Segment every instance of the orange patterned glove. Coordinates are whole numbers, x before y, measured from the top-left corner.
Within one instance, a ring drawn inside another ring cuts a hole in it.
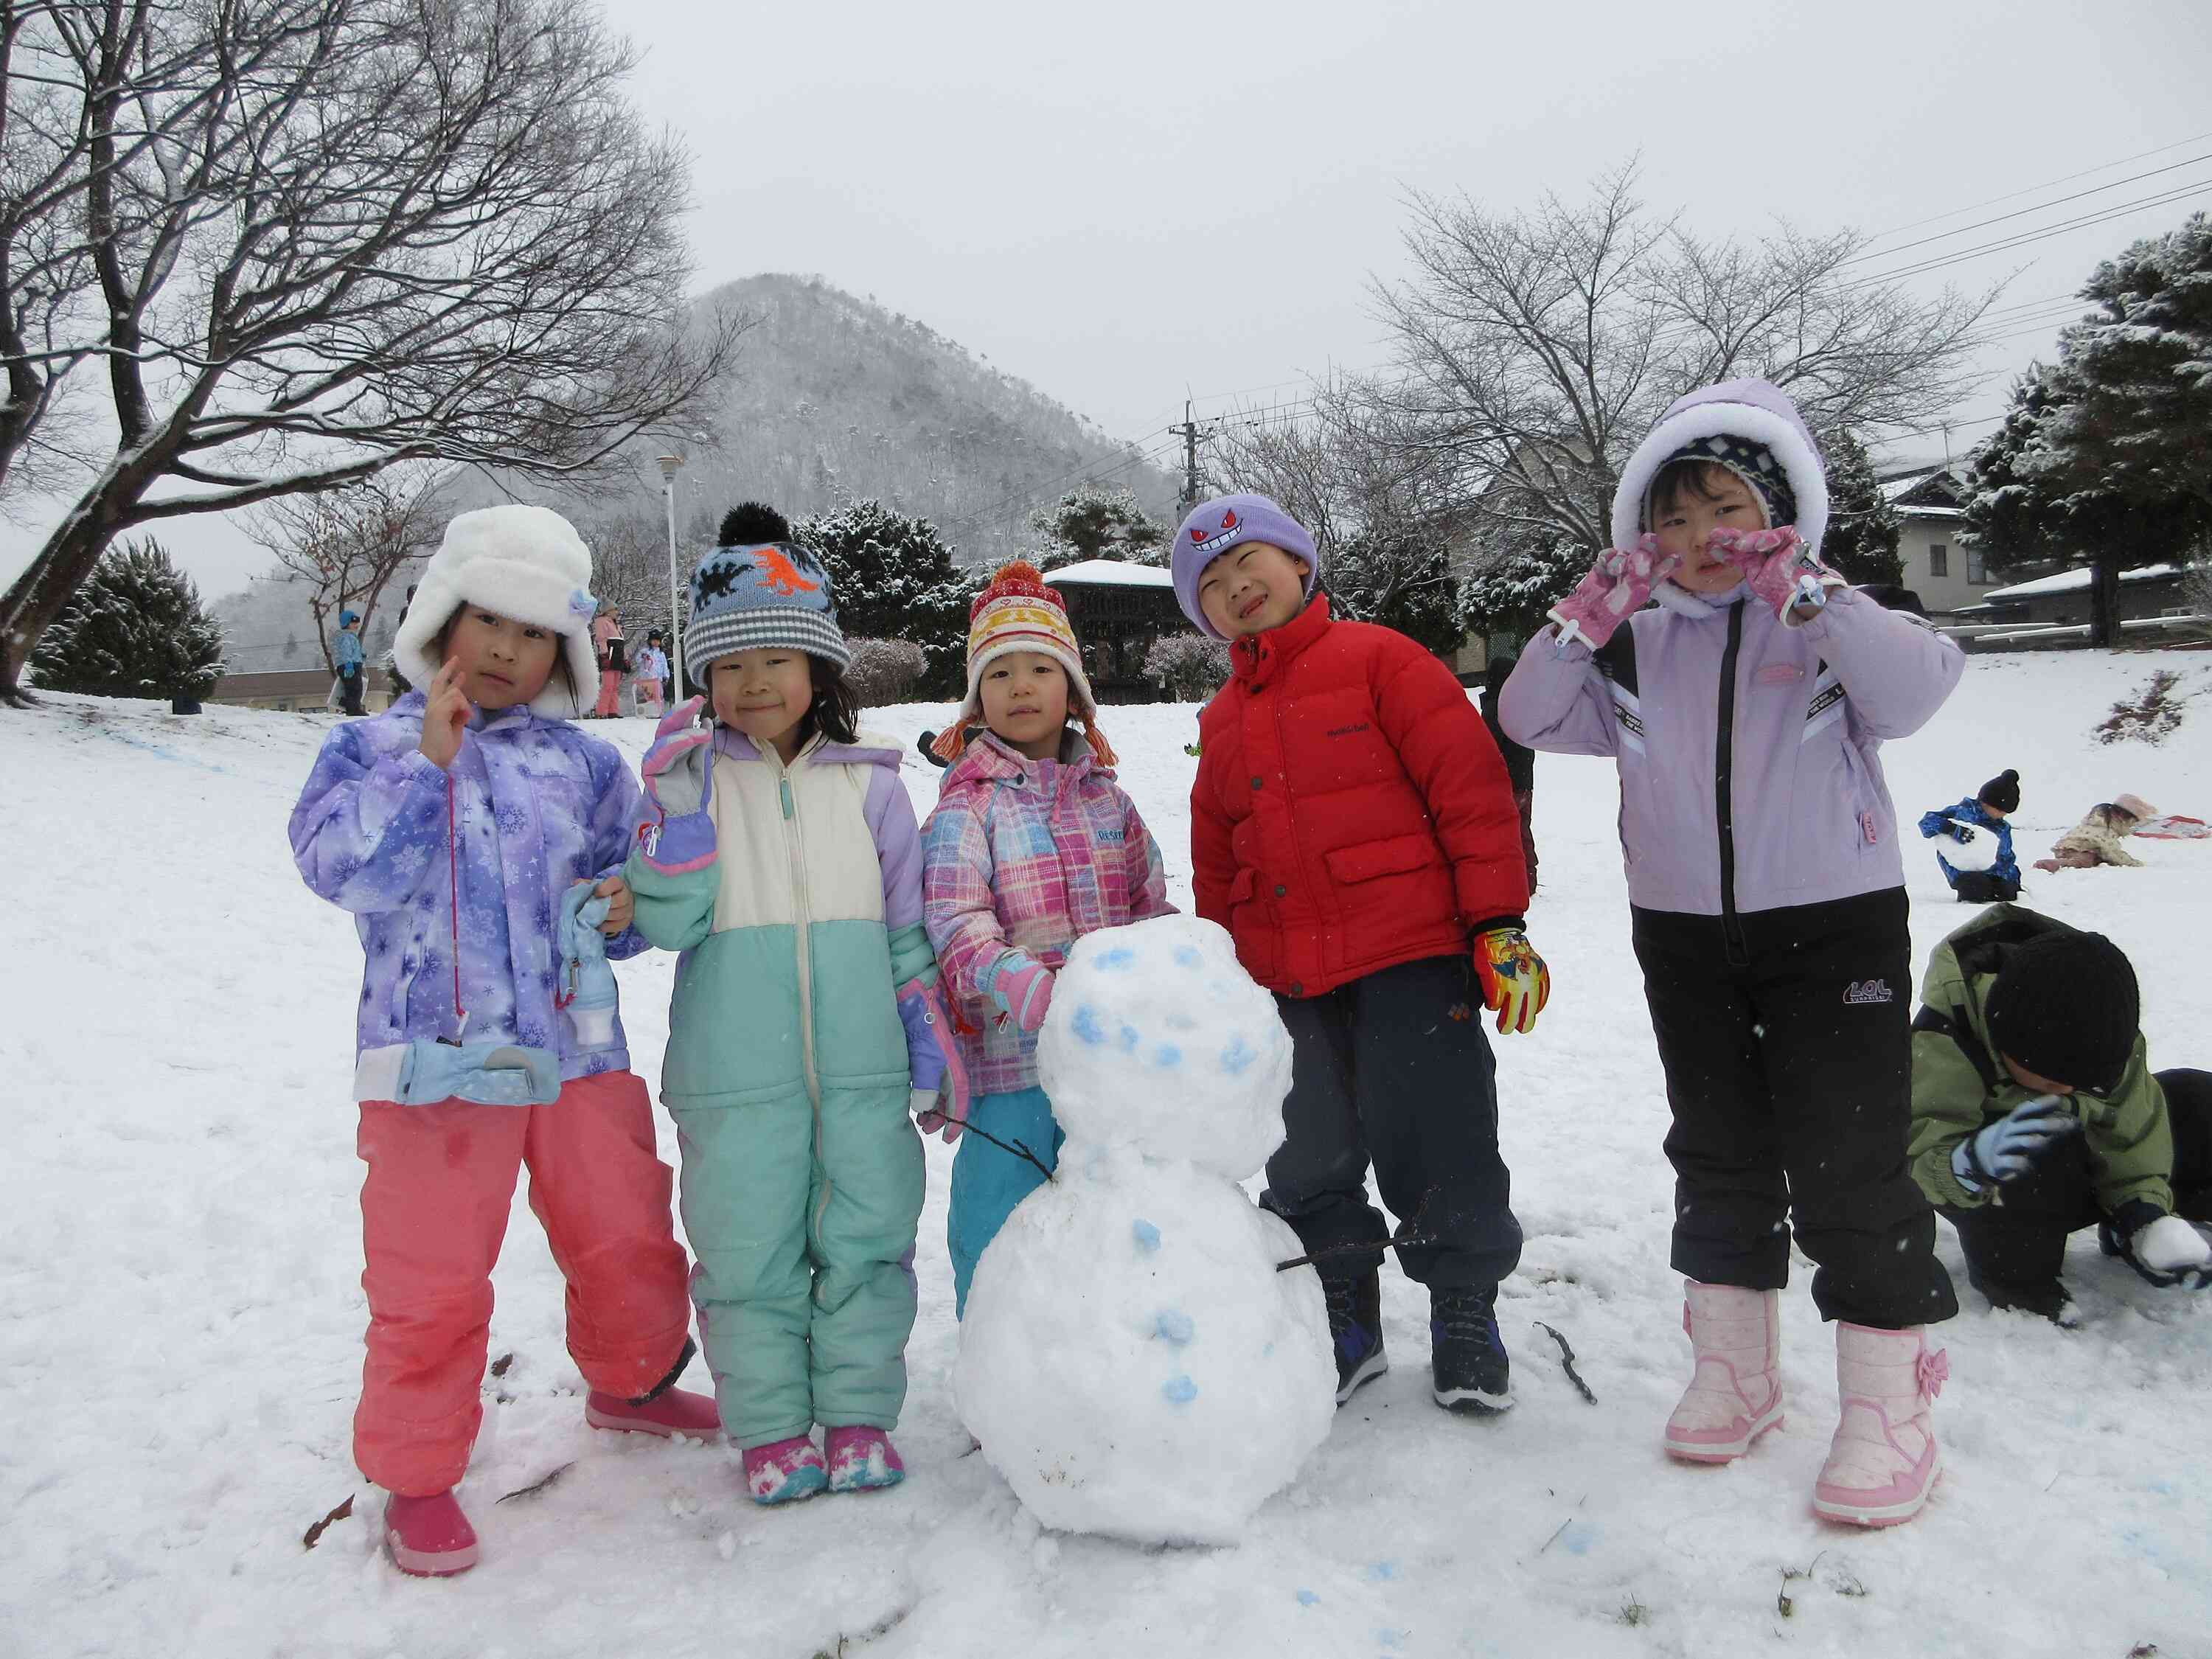
[[[1498,1032],[1529,1032],[1549,997],[1548,967],[1530,945],[1523,930],[1517,927],[1499,927],[1477,935],[1473,950],[1474,964],[1483,989],[1486,1006],[1498,1014]]]

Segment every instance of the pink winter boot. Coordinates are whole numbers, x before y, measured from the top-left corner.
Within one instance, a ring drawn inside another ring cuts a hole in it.
[[[1778,1370],[1778,1291],[1686,1281],[1683,1324],[1693,1346],[1695,1367],[1692,1381],[1665,1427],[1664,1449],[1674,1458],[1692,1462],[1726,1463],[1743,1455],[1759,1436],[1783,1422],[1783,1394]]]
[[[773,1505],[799,1500],[823,1490],[827,1480],[823,1456],[809,1436],[804,1434],[744,1450],[742,1456],[744,1476],[748,1492],[757,1504]]]
[[[636,1402],[594,1390],[586,1396],[586,1418],[590,1426],[601,1430],[641,1432],[665,1437],[678,1436],[712,1443],[720,1437],[720,1425],[715,1401],[709,1395],[669,1387],[649,1399]]]
[[[384,1540],[396,1565],[404,1573],[422,1577],[453,1576],[471,1570],[478,1560],[477,1538],[452,1490],[427,1497],[389,1496],[384,1516]]]
[[[903,1463],[885,1431],[866,1425],[842,1425],[828,1428],[825,1437],[829,1489],[839,1492],[885,1488],[900,1483],[904,1477]]]
[[[1826,1519],[1870,1527],[1898,1524],[1919,1513],[1941,1470],[1941,1453],[1930,1423],[1930,1405],[1948,1375],[1947,1352],[1926,1348],[1924,1327],[1888,1331],[1838,1321],[1836,1328],[1841,1419],[1815,1489],[1814,1510]]]

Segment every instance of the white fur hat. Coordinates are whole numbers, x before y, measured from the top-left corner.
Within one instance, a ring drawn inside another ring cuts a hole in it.
[[[426,568],[392,646],[393,661],[404,678],[426,686],[442,665],[430,654],[436,637],[459,607],[471,604],[561,635],[576,695],[555,677],[530,704],[532,712],[547,718],[574,718],[595,692],[599,676],[589,630],[598,604],[589,591],[592,556],[573,526],[557,512],[532,505],[507,504],[461,513],[449,522],[441,547]]]

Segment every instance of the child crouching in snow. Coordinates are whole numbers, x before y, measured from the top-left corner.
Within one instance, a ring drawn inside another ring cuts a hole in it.
[[[1004,566],[971,605],[966,696],[960,716],[936,741],[935,754],[951,763],[925,830],[925,918],[944,979],[969,1103],[943,1125],[948,1143],[970,1124],[983,1132],[963,1140],[954,1165],[947,1225],[957,1311],[963,1312],[976,1261],[1016,1206],[1045,1176],[1010,1146],[1020,1142],[1052,1168],[1062,1138],[1036,1074],[1036,1040],[1066,951],[1083,934],[1169,912],[1161,858],[1133,804],[1114,781],[1114,754],[1097,729],[1095,703],[1061,597],[1025,562]]]
[[[1616,758],[1632,928],[1674,1119],[1665,1146],[1678,1179],[1671,1262],[1686,1275],[1685,1322],[1696,1356],[1693,1378],[1665,1430],[1665,1449],[1686,1462],[1729,1462],[1781,1419],[1778,1294],[1790,1265],[1785,1218],[1817,1267],[1811,1291],[1823,1318],[1836,1322],[1840,1422],[1814,1495],[1819,1515],[1876,1526],[1917,1514],[1941,1467],[1929,1407],[1947,1362],[1926,1346],[1924,1328],[1956,1312],[1951,1284],[1934,1254],[1934,1218],[1908,1170],[1910,939],[1896,818],[1876,756],[1880,741],[1913,732],[1941,707],[1963,672],[1961,652],[1913,617],[1857,595],[1817,558],[1828,514],[1825,475],[1813,440],[1787,397],[1764,381],[1740,380],[1679,399],[1627,462],[1613,507],[1613,544],[1522,653],[1502,700],[1506,730],[1536,749]]]
[[[672,1233],[670,1170],[656,1157],[650,1105],[611,1010],[562,1012],[556,920],[586,885],[611,957],[641,951],[621,870],[636,811],[636,789],[616,750],[569,724],[592,675],[589,553],[566,520],[541,507],[502,505],[453,519],[394,642],[395,663],[417,686],[383,714],[340,726],[327,738],[289,824],[295,860],[311,889],[354,915],[368,962],[358,1013],[356,1082],[369,1328],[354,1454],[365,1477],[388,1492],[384,1539],[403,1571],[446,1576],[475,1565],[477,1540],[454,1495],[477,1431],[495,1264],[520,1168],[531,1170],[531,1199],[568,1284],[568,1349],[590,1387],[585,1416],[593,1427],[710,1437],[718,1427],[711,1401],[672,1387],[691,1355],[684,1254]]]
[[[1385,1369],[1377,1266],[1391,1233],[1365,1191],[1370,1157],[1382,1200],[1399,1218],[1400,1262],[1430,1293],[1432,1398],[1447,1410],[1483,1415],[1510,1407],[1510,1363],[1494,1316],[1498,1285],[1517,1263],[1522,1240],[1498,1143],[1494,1058],[1474,1006],[1497,1011],[1498,1032],[1530,1030],[1548,995],[1548,972],[1522,931],[1529,891],[1516,810],[1504,761],[1464,690],[1435,657],[1394,629],[1332,618],[1312,538],[1268,498],[1239,494],[1201,504],[1179,528],[1172,555],[1176,598],[1192,624],[1228,645],[1232,676],[1200,714],[1200,764],[1192,794],[1193,884],[1198,915],[1230,930],[1241,963],[1274,997],[1295,1045],[1283,1143],[1268,1162],[1262,1205],[1288,1222],[1319,1263],[1338,1369],[1338,1403]]]
[[[2035,861],[2035,868],[2052,874],[2068,868],[2091,868],[2107,864],[2120,867],[2142,867],[2142,861],[2129,853],[2123,843],[2140,823],[2156,816],[2156,809],[2133,794],[2122,794],[2117,800],[2094,805],[2076,826],[2064,834],[2053,846],[2051,856]]]
[[[2018,771],[2008,769],[1984,784],[1976,797],[1923,814],[1918,826],[1923,837],[1938,840],[1938,867],[1960,901],[1971,902],[2009,902],[2019,896],[2021,878],[2014,855],[2008,817],[2020,806],[2020,779]]]
[[[761,1504],[896,1484],[904,1468],[891,1440],[908,1387],[903,1353],[917,1307],[911,1259],[924,1193],[923,1148],[908,1113],[936,1109],[945,1065],[924,994],[937,975],[921,921],[921,854],[915,820],[899,774],[902,744],[860,737],[829,577],[774,510],[749,502],[725,517],[719,545],[693,574],[684,646],[689,678],[710,693],[715,727],[697,727],[698,698],[664,719],[641,769],[652,807],[628,866],[640,932],[658,946],[680,951],[661,1095],[681,1133],[684,1220],[698,1261],[693,1288],[725,1427],[741,1448],[747,1492]]]

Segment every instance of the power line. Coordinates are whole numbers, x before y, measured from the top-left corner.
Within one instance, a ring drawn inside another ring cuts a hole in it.
[[[1868,251],[1841,262],[1845,266],[1869,258],[1884,258],[2020,217],[2038,213],[2148,178],[2200,164],[2212,158],[2210,154],[2193,157],[2038,204],[1878,252]]]
[[[2212,139],[2212,132],[2206,132],[2134,155],[2100,164],[2077,172],[1880,232],[1869,239],[1877,241],[1948,219],[2068,183],[2119,167]]]

